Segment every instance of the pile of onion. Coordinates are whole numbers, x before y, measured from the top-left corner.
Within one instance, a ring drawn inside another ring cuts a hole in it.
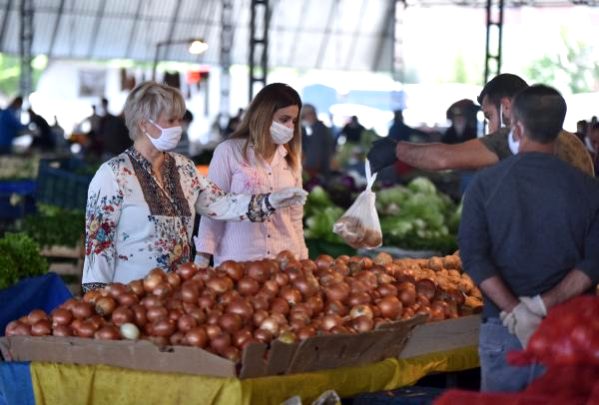
[[[226,261],[216,268],[199,269],[192,263],[181,264],[174,272],[167,273],[158,268],[152,269],[144,279],[131,281],[127,284],[115,283],[85,294],[81,300],[70,299],[49,314],[37,309],[6,326],[6,336],[72,336],[107,340],[126,339],[148,339],[159,345],[181,345],[198,347],[237,362],[246,346],[253,343],[269,344],[275,340],[292,343],[318,335],[345,333],[352,334],[368,332],[385,323],[408,319],[418,314],[425,314],[432,320],[441,320],[458,316],[464,298],[459,291],[442,291],[432,279],[414,277],[411,270],[403,270],[391,261],[374,263],[370,258],[320,255],[316,260],[298,260],[285,250],[275,258],[248,262]]]

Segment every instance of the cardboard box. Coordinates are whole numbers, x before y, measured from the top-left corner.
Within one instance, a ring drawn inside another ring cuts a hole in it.
[[[440,352],[465,347],[478,346],[481,317],[480,315],[472,315],[454,319],[446,320],[438,322],[426,323],[417,325],[412,332],[407,344],[404,348],[399,357],[402,358],[408,358],[435,352]]]
[[[244,351],[240,369],[232,362],[203,350],[184,346],[172,346],[161,348],[148,341],[100,341],[91,339],[48,337],[8,337],[0,338],[0,349],[4,358],[9,361],[39,361],[61,363],[90,364],[103,364],[134,369],[164,372],[177,372],[225,377],[251,378],[272,375],[281,375],[358,365],[380,361],[386,358],[399,356],[407,342],[413,328],[425,320],[421,317],[410,320],[393,323],[371,332],[354,335],[341,335],[317,336],[295,344],[287,344],[275,341],[267,352],[266,345],[259,344],[251,345]]]

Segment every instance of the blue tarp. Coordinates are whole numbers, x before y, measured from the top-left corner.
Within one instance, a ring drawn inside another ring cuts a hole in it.
[[[10,287],[0,291],[0,336],[4,335],[5,326],[11,321],[27,314],[34,309],[42,309],[48,313],[73,296],[60,277],[54,273],[47,273],[46,275],[25,279]]]
[[[0,405],[35,405],[29,362],[10,362],[8,363],[0,363]]]

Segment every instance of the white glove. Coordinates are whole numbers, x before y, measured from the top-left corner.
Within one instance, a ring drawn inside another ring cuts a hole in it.
[[[525,304],[528,309],[535,314],[541,317],[547,316],[547,309],[545,305],[543,300],[540,295],[536,295],[532,297],[519,297],[520,301]]]
[[[194,261],[194,264],[201,269],[208,267],[209,263],[210,263],[210,259],[200,254],[196,254]]]
[[[500,316],[501,321],[502,319],[503,326],[505,326],[511,334],[514,334],[515,332],[516,319],[514,313],[512,312],[501,311]]]
[[[288,207],[294,205],[303,205],[305,204],[308,193],[304,190],[300,188],[285,188],[278,191],[272,192],[268,198],[269,203],[274,209],[278,209]]]
[[[542,321],[542,317],[530,311],[526,305],[522,302],[514,308],[512,312],[515,317],[514,333],[524,348],[526,348],[529,340],[532,335],[536,330]]]

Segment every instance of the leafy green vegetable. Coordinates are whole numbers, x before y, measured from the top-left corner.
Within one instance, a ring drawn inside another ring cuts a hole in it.
[[[6,233],[4,237],[0,240],[0,289],[6,288],[24,278],[45,274],[48,270],[48,263],[39,253],[39,247],[36,242],[26,235],[22,233]]]
[[[85,216],[84,212],[76,210],[68,210],[55,206],[38,204],[38,213],[31,215],[25,217],[22,225],[21,230],[32,238],[41,246],[52,246],[57,245],[62,246],[75,247],[84,234]]]

